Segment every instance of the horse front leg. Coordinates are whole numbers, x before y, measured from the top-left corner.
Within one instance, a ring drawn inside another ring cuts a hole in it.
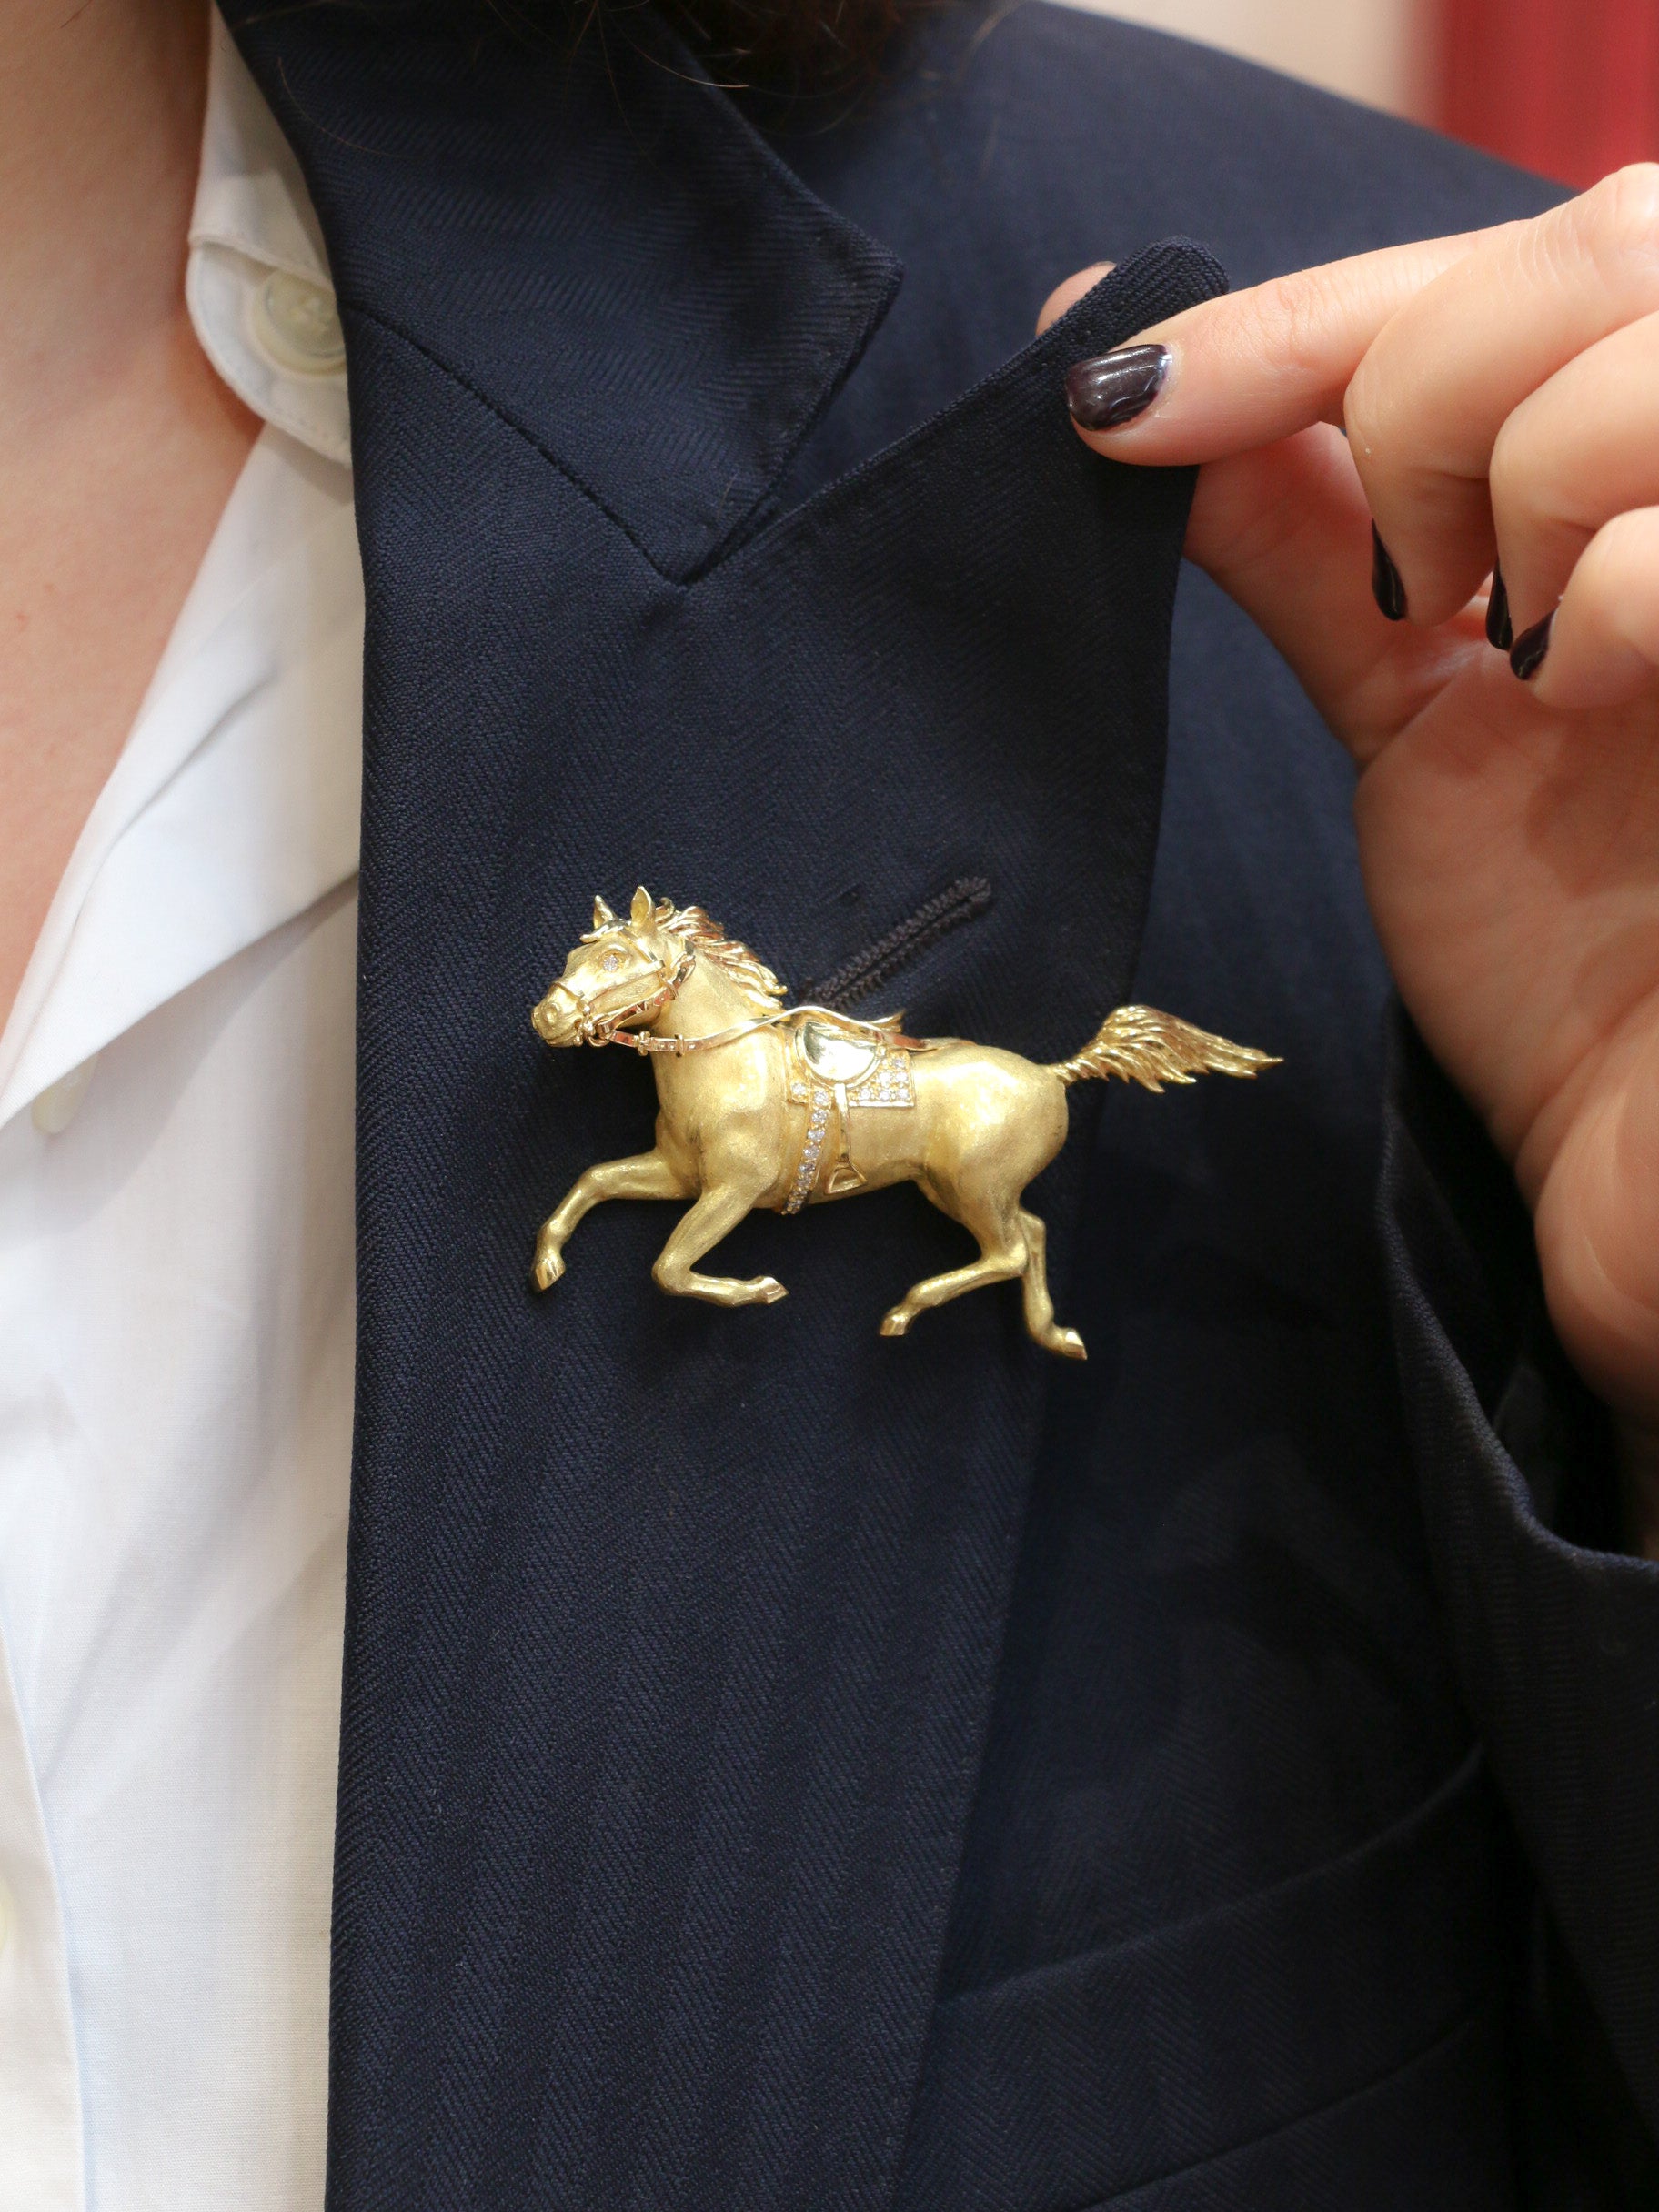
[[[562,1248],[577,1224],[595,1205],[610,1199],[673,1199],[689,1196],[692,1189],[661,1152],[656,1151],[597,1163],[581,1175],[538,1232],[531,1277],[535,1287],[545,1291],[565,1272]]]
[[[786,1288],[772,1276],[742,1279],[706,1275],[695,1272],[694,1262],[712,1249],[751,1211],[759,1193],[745,1184],[728,1184],[707,1188],[677,1225],[651,1270],[659,1286],[672,1294],[696,1297],[727,1307],[775,1302],[787,1295]]]

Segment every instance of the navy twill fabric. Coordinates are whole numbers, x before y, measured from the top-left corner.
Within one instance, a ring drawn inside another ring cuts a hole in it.
[[[361,1334],[336,1903],[329,2207],[983,2211],[1641,2203],[1654,2068],[1635,2001],[1650,1963],[1629,1853],[1604,1865],[1514,1810],[1566,1785],[1558,1741],[1529,1769],[1521,1614],[1482,1626],[1436,1504],[1553,1429],[1512,1423],[1521,1322],[1495,1323],[1465,1449],[1444,1453],[1431,1409],[1473,1356],[1453,1322],[1395,1353],[1374,1222],[1384,980],[1358,895],[1342,770],[1281,664],[1207,586],[1174,582],[1187,481],[1101,468],[1064,422],[1061,371],[1222,281],[1541,206],[1547,187],[1213,55],[1046,7],[940,18],[840,128],[759,138],[643,15],[606,43],[507,38],[446,7],[257,9],[232,20],[312,183],[341,291],[368,603],[359,1129]],[[990,903],[894,981],[912,1022],[1060,1055],[1133,990],[1287,1057],[1270,1078],[1159,1100],[1074,1093],[1072,1144],[1041,1187],[1060,1306],[1091,1341],[1082,1371],[1033,1352],[1010,1292],[961,1301],[895,1345],[873,1335],[881,1308],[961,1243],[911,1191],[740,1230],[713,1264],[783,1277],[786,1304],[737,1314],[661,1298],[648,1272],[673,1214],[615,1205],[585,1222],[548,1298],[524,1285],[533,1228],[582,1165],[649,1140],[649,1075],[623,1054],[548,1054],[525,1019],[602,890],[700,900],[795,981],[830,971],[964,876],[990,881]],[[1105,255],[1126,265],[1034,347],[1034,306],[1061,275]],[[1433,1311],[1457,1272],[1393,1245],[1395,1293]],[[1624,1562],[1633,1665],[1654,1666],[1653,1576]],[[1557,1377],[1542,1393],[1604,1489],[1593,1420]],[[1636,1691],[1606,1721],[1602,1788],[1647,1709]],[[1582,1997],[1579,2073],[1552,2063],[1566,1996]],[[1429,1159],[1436,1102],[1393,1091]],[[1585,1507],[1563,1573],[1604,1556]]]
[[[447,372],[565,474],[665,574],[685,576],[741,531],[760,495],[857,360],[898,286],[894,256],[811,196],[758,136],[683,78],[693,65],[638,13],[624,43],[595,45],[566,78],[555,39],[503,50],[443,5],[425,10],[393,4],[324,11],[315,37],[263,41],[280,76],[273,96],[318,168],[322,198],[340,216],[330,233],[331,270],[341,296],[413,350],[429,349]],[[350,111],[357,136],[329,149],[327,118]]]
[[[953,878],[980,871],[1000,888],[993,910],[913,971],[913,1016],[937,1033],[995,1034],[1057,1057],[1127,990],[1152,852],[1167,633],[1186,483],[1098,477],[1046,401],[1066,345],[1106,343],[1210,279],[1198,255],[1157,256],[917,443],[682,587],[666,578],[515,434],[345,302],[370,388],[366,437],[408,378],[444,422],[437,447],[359,485],[370,603],[421,604],[417,635],[370,634],[369,820],[423,824],[363,853],[362,1158],[397,1196],[381,1218],[365,1191],[363,1360],[340,1832],[339,1931],[403,1988],[386,2023],[344,1983],[337,2027],[342,2076],[361,2093],[387,2068],[364,2147],[366,2202],[405,2202],[413,2177],[442,2171],[444,2197],[512,2203],[528,2165],[548,2203],[880,2202],[890,2193],[948,1910],[1047,1376],[1013,1310],[993,1300],[899,1372],[874,1326],[888,1298],[957,1247],[916,1198],[802,1227],[768,1217],[729,1241],[729,1265],[786,1279],[789,1305],[733,1316],[662,1300],[648,1271],[669,1223],[659,1209],[617,1208],[595,1221],[551,1304],[526,1291],[526,1233],[590,1159],[648,1145],[655,1097],[637,1061],[548,1056],[525,1018],[587,919],[588,883],[697,893],[791,974],[829,966]],[[487,485],[482,587],[457,592],[456,507]],[[1002,503],[999,443],[1010,427],[1051,480],[1041,507]],[[1065,625],[1111,608],[1087,663],[1061,650]],[[1010,683],[1010,638],[1054,671],[1036,693]],[[1068,817],[1037,828],[1031,792],[1065,781]],[[434,2141],[427,2098],[453,2116]]]

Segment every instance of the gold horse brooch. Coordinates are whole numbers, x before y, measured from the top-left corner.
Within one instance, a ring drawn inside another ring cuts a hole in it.
[[[1075,1058],[1046,1066],[973,1041],[904,1035],[901,1014],[865,1022],[822,1006],[783,1007],[784,986],[746,945],[727,936],[700,908],[654,900],[641,887],[623,920],[596,898],[592,924],[531,1016],[536,1033],[551,1047],[622,1044],[653,1059],[659,1106],[652,1151],[589,1166],[539,1229],[531,1276],[541,1290],[565,1273],[564,1244],[594,1205],[610,1199],[694,1200],[665,1242],[651,1272],[663,1291],[729,1306],[775,1302],[787,1293],[773,1276],[741,1279],[697,1272],[696,1264],[756,1208],[793,1214],[805,1206],[910,1180],[979,1242],[978,1261],[916,1282],[880,1322],[882,1335],[903,1336],[920,1313],[990,1282],[1021,1280],[1027,1331],[1045,1349],[1081,1360],[1086,1350],[1077,1332],[1056,1323],[1046,1276],[1046,1226],[1021,1202],[1026,1186],[1060,1153],[1068,1134],[1067,1087],[1087,1078],[1134,1080],[1154,1091],[1207,1071],[1250,1078],[1276,1060],[1146,1007],[1119,1007]]]

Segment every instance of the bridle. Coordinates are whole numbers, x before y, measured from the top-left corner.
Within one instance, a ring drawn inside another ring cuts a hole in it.
[[[643,1052],[649,1051],[653,1043],[667,1050],[667,1041],[647,1040],[622,1026],[638,1022],[648,1025],[671,1003],[690,975],[696,964],[695,949],[688,943],[675,965],[657,989],[638,1001],[608,1015],[586,1015],[579,1023],[578,1039],[581,1043],[598,1045],[624,1042]]]
[[[689,1038],[674,1035],[657,1037],[648,1027],[677,996],[696,966],[696,949],[688,943],[675,965],[657,989],[639,1000],[612,1014],[584,1019],[579,1027],[579,1041],[594,1045],[622,1044],[643,1055],[659,1054],[679,1057],[721,1046],[772,1026],[799,1010],[780,1010],[708,1036]]]

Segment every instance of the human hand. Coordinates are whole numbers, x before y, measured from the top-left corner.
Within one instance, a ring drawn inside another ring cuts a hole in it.
[[[1355,812],[1366,890],[1399,990],[1430,1047],[1483,1117],[1532,1208],[1549,1310],[1569,1356],[1615,1412],[1636,1522],[1659,1557],[1659,167],[1638,167],[1532,221],[1363,256],[1203,304],[1141,334],[1132,346],[1072,370],[1068,391],[1085,442],[1122,463],[1202,463],[1186,549],[1252,616],[1282,653],[1360,769]],[[1044,327],[1099,277],[1099,268],[1072,277],[1044,307]]]

